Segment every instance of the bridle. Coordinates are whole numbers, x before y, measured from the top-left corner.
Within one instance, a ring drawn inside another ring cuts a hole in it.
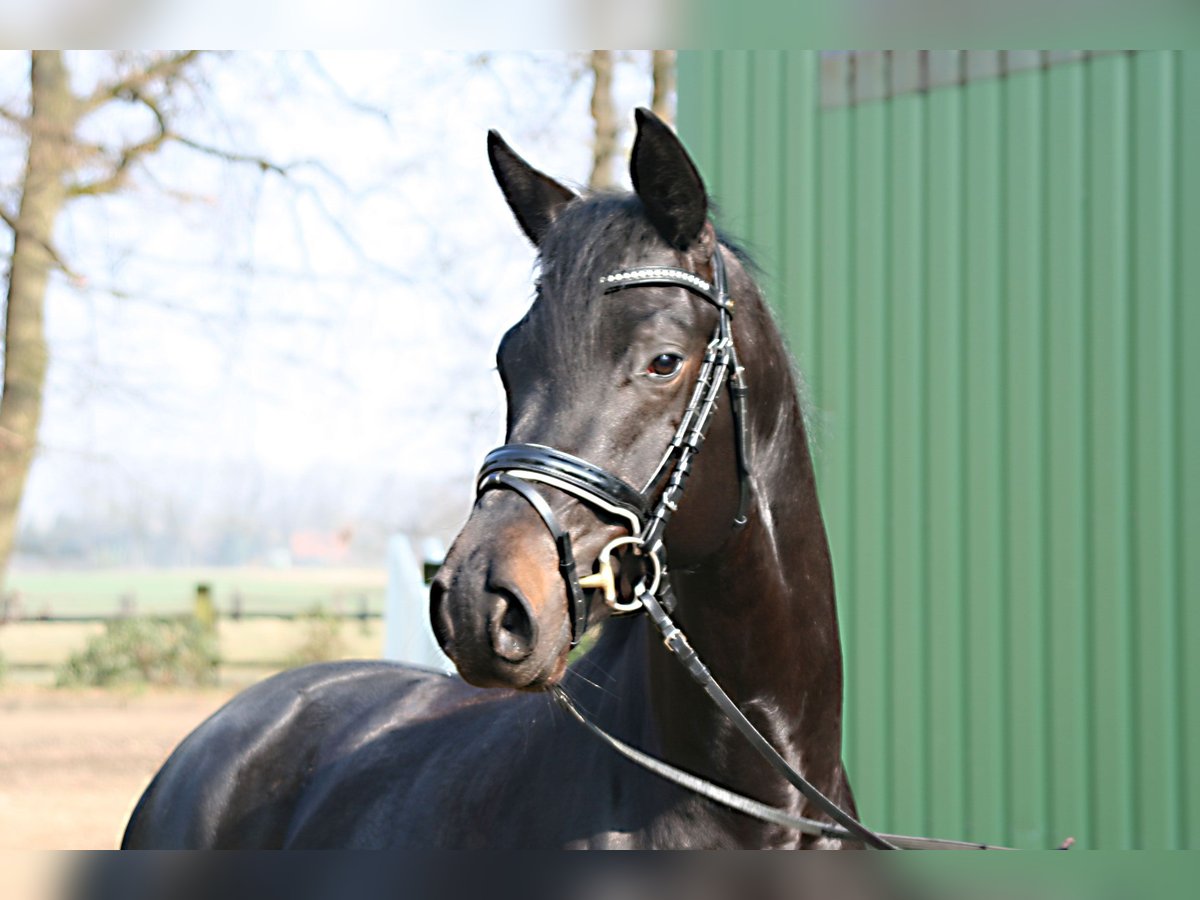
[[[487,454],[477,482],[477,495],[496,489],[512,490],[525,499],[544,522],[554,539],[571,609],[572,646],[577,645],[587,626],[590,610],[583,589],[597,587],[617,615],[645,609],[661,632],[666,645],[777,769],[858,838],[877,846],[889,845],[841,810],[788,765],[738,709],[714,680],[669,616],[675,603],[664,559],[663,535],[683,493],[695,454],[700,450],[714,417],[720,392],[728,385],[734,422],[736,461],[740,486],[739,505],[732,524],[735,529],[745,525],[750,493],[750,475],[746,450],[745,382],[732,337],[733,302],[729,297],[724,257],[719,246],[713,249],[711,283],[684,269],[661,266],[628,269],[603,276],[599,282],[604,295],[644,286],[679,286],[717,307],[718,319],[683,416],[656,469],[640,491],[603,468],[552,447],[527,443],[506,444]],[[611,541],[599,554],[599,573],[579,579],[570,536],[536,486],[552,486],[629,523],[630,534]],[[611,563],[611,550],[630,543],[651,563],[653,574],[648,585],[644,575],[634,587],[632,601],[620,602]],[[666,478],[666,483],[653,506],[650,492]],[[571,702],[560,693],[560,701]]]
[[[622,270],[599,279],[605,295],[640,286],[680,286],[715,306],[720,314],[684,414],[655,471],[640,491],[601,467],[554,448],[532,443],[505,444],[487,454],[477,482],[477,494],[500,488],[515,491],[533,507],[554,538],[571,611],[571,647],[576,646],[586,630],[591,609],[583,589],[598,587],[615,615],[641,610],[646,594],[667,592],[668,583],[662,537],[683,491],[694,454],[699,451],[713,419],[719,395],[727,382],[731,399],[740,487],[739,506],[733,521],[735,529],[745,524],[750,491],[746,453],[744,377],[736,357],[731,328],[733,303],[728,294],[724,259],[718,246],[712,256],[712,284],[684,269],[660,266]],[[628,523],[629,535],[613,540],[600,553],[600,573],[580,579],[569,535],[536,487],[537,483],[554,487]],[[633,544],[657,574],[648,585],[643,577],[635,587],[632,601],[619,601],[610,559],[613,548]],[[651,493],[671,473],[656,502],[651,503]]]
[[[477,480],[477,497],[492,489],[510,489],[525,499],[544,522],[554,539],[571,612],[571,647],[576,646],[587,628],[590,610],[584,589],[599,589],[615,615],[645,610],[662,635],[664,643],[758,753],[837,825],[786,813],[713,784],[649,756],[610,735],[586,717],[560,687],[554,689],[556,700],[585,726],[623,755],[658,775],[745,814],[812,835],[861,841],[874,848],[927,847],[984,848],[988,845],[927,838],[876,834],[844,811],[792,767],[744,715],[711,674],[670,617],[675,604],[664,554],[663,535],[682,495],[694,455],[700,450],[714,417],[721,391],[728,386],[734,425],[740,503],[732,522],[734,530],[746,525],[750,491],[745,409],[747,389],[732,337],[733,300],[729,297],[724,258],[718,245],[712,255],[712,283],[682,268],[655,266],[623,270],[601,277],[600,285],[604,295],[644,286],[679,286],[710,303],[718,309],[718,321],[707,348],[685,412],[656,469],[641,491],[599,466],[549,446],[529,443],[506,444],[488,453]],[[569,535],[536,485],[554,487],[607,514],[627,522],[630,534],[610,541],[599,554],[599,572],[580,579]],[[629,601],[619,599],[610,557],[613,549],[627,544],[650,562],[651,575],[642,574]],[[652,492],[666,478],[666,483],[653,503]]]

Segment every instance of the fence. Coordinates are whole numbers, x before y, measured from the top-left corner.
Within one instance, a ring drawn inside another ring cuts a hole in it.
[[[337,653],[378,659],[382,648],[384,596],[383,572],[351,571],[343,583],[338,583],[339,573],[323,571],[208,570],[201,572],[148,571],[57,572],[14,579],[20,587],[0,599],[0,651],[9,682],[50,683],[61,663],[103,633],[106,623],[139,618],[162,619],[194,616],[218,627],[222,678],[240,685],[290,664],[308,660],[314,635],[326,635],[325,648]]]
[[[57,598],[52,595],[28,597],[18,592],[9,592],[0,601],[0,626],[25,622],[66,623],[103,623],[110,620],[145,615],[153,617],[194,615],[198,601],[195,597],[189,602],[185,597],[171,604],[155,603],[147,607],[139,606],[137,592],[125,593],[106,602],[93,599],[88,602],[88,611],[78,611],[78,602],[70,598]],[[384,617],[382,596],[364,593],[316,595],[301,599],[291,595],[245,594],[236,590],[223,599],[223,604],[212,604],[215,616],[235,621],[261,619],[293,620],[309,616],[316,610],[338,619],[377,620]]]

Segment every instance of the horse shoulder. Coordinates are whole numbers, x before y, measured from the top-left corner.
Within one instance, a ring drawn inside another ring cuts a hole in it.
[[[122,847],[167,848],[265,847],[282,846],[298,806],[317,773],[364,738],[364,724],[381,715],[395,717],[411,713],[411,706],[430,702],[454,682],[442,674],[381,662],[343,662],[314,665],[282,673],[243,691],[194,730],[171,755],[143,793],[126,829]]]

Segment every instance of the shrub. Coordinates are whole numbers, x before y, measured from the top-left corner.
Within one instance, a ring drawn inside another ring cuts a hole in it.
[[[287,666],[292,667],[333,660],[344,656],[347,648],[343,633],[343,623],[338,617],[317,606],[298,620],[303,626],[303,636],[295,651],[288,657]]]
[[[215,633],[193,618],[140,618],[108,620],[104,633],[91,639],[83,650],[72,654],[57,670],[57,683],[61,686],[107,686],[129,683],[142,683],[156,685],[204,685],[216,683],[219,657]]]

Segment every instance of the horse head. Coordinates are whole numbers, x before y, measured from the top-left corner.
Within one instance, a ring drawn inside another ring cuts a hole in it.
[[[541,473],[526,471],[524,480],[495,474],[483,482],[474,508],[432,585],[430,613],[436,637],[466,680],[478,685],[543,690],[562,678],[569,652],[582,630],[609,615],[595,578],[587,578],[603,549],[619,536],[633,534],[672,474],[664,456],[694,396],[722,309],[688,289],[687,277],[707,286],[721,260],[717,235],[708,217],[708,196],[697,169],[672,131],[649,111],[639,110],[630,167],[634,193],[581,196],[528,164],[493,131],[488,136],[489,158],[497,181],[517,221],[539,252],[535,300],[525,316],[504,335],[497,353],[497,367],[507,395],[506,445],[508,469],[522,469],[521,460],[553,454]],[[687,493],[664,538],[675,565],[711,554],[727,539],[739,498],[733,420],[726,403],[713,416],[705,450],[691,468]],[[615,552],[620,594],[647,575],[631,541]],[[614,291],[612,273],[640,273],[659,267],[674,271],[679,283],[632,281],[637,289]],[[583,575],[583,612],[572,600],[568,555]],[[600,484],[592,492],[572,490],[573,479]],[[734,275],[742,278],[739,262],[726,255]]]

